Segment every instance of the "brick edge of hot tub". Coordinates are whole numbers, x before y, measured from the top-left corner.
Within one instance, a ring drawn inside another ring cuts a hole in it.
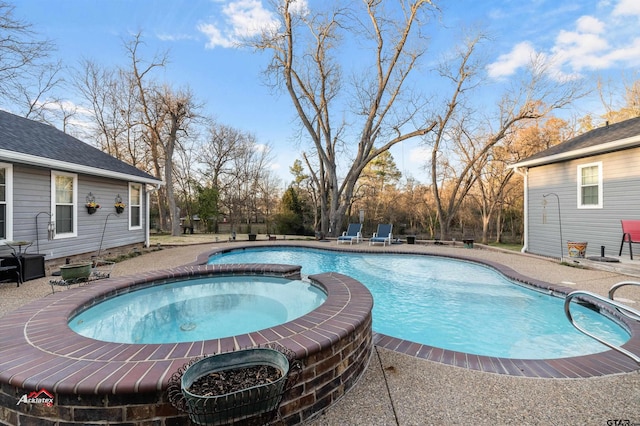
[[[296,320],[267,329],[234,337],[196,342],[159,345],[133,345],[101,342],[79,336],[67,326],[68,319],[80,309],[90,306],[112,295],[126,293],[133,289],[191,277],[235,275],[268,275],[295,279],[300,277],[300,266],[253,264],[249,265],[194,265],[121,278],[116,278],[57,293],[29,304],[4,317],[0,327],[0,420],[12,424],[80,424],[84,425],[101,424],[108,419],[112,425],[137,424],[178,425],[190,423],[187,416],[170,405],[165,390],[172,374],[195,357],[273,343],[277,343],[296,353],[304,366],[298,382],[287,393],[280,407],[280,416],[287,425],[299,424],[327,409],[356,383],[368,364],[372,351],[372,296],[362,284],[347,276],[335,273],[325,273],[308,277],[313,283],[327,292],[327,300],[319,308]],[[39,403],[18,403],[22,397],[33,392],[41,396],[54,395],[52,407]]]

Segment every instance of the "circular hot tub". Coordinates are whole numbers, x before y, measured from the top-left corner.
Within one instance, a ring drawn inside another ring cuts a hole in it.
[[[226,276],[193,277],[144,288],[124,294],[117,295],[78,313],[68,322],[71,329],[85,337],[116,343],[153,343],[166,344],[223,338],[246,334],[290,322],[311,312],[325,302],[327,295],[323,290],[309,281],[261,275],[251,276]]]
[[[308,314],[284,323],[248,333],[215,339],[167,343],[127,344],[101,341],[79,335],[69,328],[68,321],[86,309],[118,295],[149,287],[187,279],[220,276],[264,276],[300,279],[300,267],[288,265],[245,264],[241,265],[190,266],[107,280],[54,294],[27,305],[4,317],[0,329],[0,388],[1,420],[11,424],[63,421],[71,425],[109,419],[110,424],[146,424],[157,420],[170,421],[174,424],[188,424],[188,417],[168,404],[166,389],[172,375],[195,357],[276,343],[292,351],[303,366],[301,379],[285,396],[280,407],[280,415],[287,424],[300,423],[328,407],[355,384],[366,366],[372,350],[371,312],[373,301],[367,289],[353,278],[333,273],[308,276],[311,283],[326,292],[327,300]]]

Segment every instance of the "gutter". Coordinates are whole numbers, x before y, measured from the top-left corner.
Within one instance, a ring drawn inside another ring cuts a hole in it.
[[[523,177],[523,190],[524,194],[523,196],[524,200],[523,215],[524,224],[523,239],[524,239],[523,246],[520,253],[528,253],[528,216],[528,206],[529,202],[528,191],[528,168],[525,167],[523,172],[517,165],[513,165],[515,166],[511,166],[515,172]]]
[[[518,162],[511,166],[515,170],[520,167],[525,167],[525,168],[544,165],[568,160],[578,158],[590,156],[639,146],[640,144],[640,135],[623,139],[579,149],[555,154],[535,159]]]
[[[146,189],[146,210],[145,219],[146,223],[145,230],[145,240],[144,244],[145,248],[150,248],[150,194],[159,190],[161,184],[156,184],[155,188]]]

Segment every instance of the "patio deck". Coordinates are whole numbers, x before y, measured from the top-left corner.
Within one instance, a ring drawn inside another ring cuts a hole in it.
[[[373,425],[463,424],[472,423],[477,425],[514,424],[606,424],[610,420],[629,420],[629,424],[640,423],[640,373],[636,372],[577,379],[550,379],[519,377],[472,370],[419,358],[376,346],[368,367],[358,384],[331,408],[310,423],[315,426],[328,425]],[[480,248],[466,249],[460,244],[452,247],[415,244],[374,248],[381,251],[413,250],[417,252],[459,255],[501,263],[528,277],[561,286],[590,291],[605,295],[611,285],[625,279],[640,280],[640,260],[621,259],[621,264],[593,265],[588,261],[580,261],[580,265],[598,269],[564,266],[552,261],[531,256]],[[177,266],[195,262],[197,255],[221,247],[221,243],[169,248],[117,264],[112,273],[117,276]],[[10,284],[0,285],[0,316],[32,300],[47,296],[50,292],[48,278],[29,281],[17,288]],[[633,307],[640,306],[640,294],[630,289],[619,294]],[[301,244],[324,247],[328,243],[310,242]],[[232,246],[239,243],[223,243]]]

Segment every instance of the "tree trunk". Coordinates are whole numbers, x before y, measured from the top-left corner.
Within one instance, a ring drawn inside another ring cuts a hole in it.
[[[165,147],[165,179],[167,191],[167,198],[169,209],[171,229],[171,235],[176,236],[180,235],[180,212],[176,205],[175,196],[172,183],[173,181],[173,154],[177,136],[178,118],[175,114],[171,114],[171,125],[170,132],[167,143]]]
[[[495,224],[496,228],[496,237],[495,242],[499,244],[500,243],[502,243],[502,237],[501,239],[503,225],[502,224],[502,212],[503,210],[501,205],[500,205],[497,210],[496,215],[496,220]]]

